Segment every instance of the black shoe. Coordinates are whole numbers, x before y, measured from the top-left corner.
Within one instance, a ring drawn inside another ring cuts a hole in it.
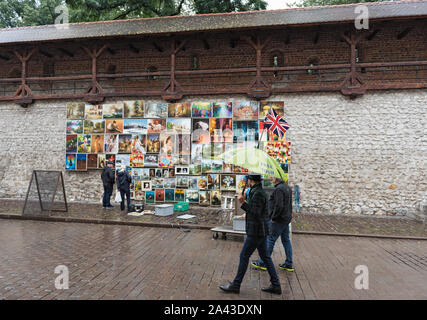
[[[114,209],[114,206],[110,205],[110,206],[105,207],[108,209]]]
[[[271,293],[276,294],[281,294],[282,292],[281,287],[279,286],[275,286],[271,284],[269,287],[262,288],[262,291]]]
[[[288,265],[284,263],[285,264],[279,264],[279,269],[285,270],[291,272],[293,272],[295,269],[290,265]]]
[[[252,266],[257,269],[265,271],[267,270],[266,266],[258,261],[259,260],[254,260],[251,262],[251,266]]]
[[[239,293],[240,291],[240,287],[237,286],[230,283],[231,284],[225,285],[223,285],[219,287],[222,290],[226,292],[235,293]]]

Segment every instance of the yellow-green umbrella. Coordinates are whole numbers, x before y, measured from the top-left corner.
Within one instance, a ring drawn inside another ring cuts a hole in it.
[[[226,163],[231,164],[245,168],[251,172],[259,174],[265,177],[275,177],[280,179],[287,180],[287,176],[281,167],[278,161],[273,158],[266,153],[262,150],[256,148],[250,147],[246,147],[242,148],[230,149],[216,158],[221,159]]]

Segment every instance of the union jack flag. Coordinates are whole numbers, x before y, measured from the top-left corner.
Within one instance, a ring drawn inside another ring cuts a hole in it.
[[[275,112],[273,108],[270,108],[270,109],[266,116],[264,120],[264,127],[276,135],[280,138],[282,138],[290,126],[282,117]]]

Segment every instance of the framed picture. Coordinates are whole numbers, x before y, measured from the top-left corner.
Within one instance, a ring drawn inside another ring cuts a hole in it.
[[[140,201],[145,201],[145,191],[135,191],[135,200]]]
[[[131,189],[130,194],[130,198],[131,200],[135,200],[135,191],[132,191]]]
[[[189,176],[188,179],[188,188],[190,189],[194,189],[192,190],[198,189],[198,177],[193,176]]]
[[[104,104],[103,107],[103,118],[106,119],[112,119],[123,118],[123,103],[113,103],[109,104]]]
[[[101,105],[92,105],[88,104],[86,105],[85,106],[85,119],[97,120],[98,119],[103,119],[103,106]]]
[[[123,120],[118,119],[115,119],[111,120],[106,120],[106,125],[105,123],[106,129],[105,133],[116,134],[123,133]]]
[[[208,118],[212,117],[212,112],[211,103],[209,102],[193,102],[191,105],[192,113],[192,117],[195,118]]]
[[[114,134],[106,134],[104,137],[104,152],[107,153],[114,154],[118,153],[118,142],[119,140],[118,135]]]
[[[259,119],[263,121],[271,107],[279,116],[283,117],[284,115],[284,101],[262,101],[260,102],[260,106]]]
[[[177,153],[181,155],[190,155],[191,153],[191,136],[186,134],[179,134],[177,135],[176,136],[176,147],[177,145],[176,153]]]
[[[78,154],[76,155],[77,161],[76,170],[81,171],[87,171],[87,155],[85,154]]]
[[[76,170],[76,154],[66,154],[65,165],[65,169],[68,170],[72,170],[70,171]]]
[[[189,167],[187,166],[175,166],[175,175],[188,175],[189,173]]]
[[[254,101],[239,101],[233,103],[233,119],[236,120],[257,120],[258,118],[258,112],[259,106],[258,102]]]
[[[66,119],[84,119],[85,111],[85,103],[69,103],[66,105],[67,115]]]
[[[133,189],[136,191],[142,191],[142,181],[140,179],[136,178],[134,179],[133,180]]]
[[[172,156],[170,155],[164,155],[160,154],[159,157],[159,167],[173,167]]]
[[[191,104],[189,103],[177,103],[173,104],[169,104],[168,107],[168,117],[178,117],[191,118]]]
[[[84,120],[84,133],[87,134],[103,134],[105,131],[105,121],[103,120]]]
[[[92,136],[90,135],[79,135],[77,136],[78,146],[78,153],[90,153],[91,151],[91,144]]]
[[[131,149],[132,135],[130,134],[119,134],[119,142],[118,153],[131,153]]]
[[[213,102],[212,105],[212,109],[213,117],[216,118],[232,118],[233,116],[233,103],[231,102]]]
[[[189,174],[192,175],[200,175],[202,172],[201,164],[190,164],[189,167]]]
[[[198,179],[198,189],[203,190],[209,189],[208,188],[208,181],[207,176],[200,176]]]
[[[212,190],[214,191],[211,191],[211,206],[221,206],[222,201],[221,200],[221,191],[216,190]]]
[[[243,175],[236,175],[236,190],[238,194],[241,194],[243,190],[249,187],[245,178],[247,176]]]
[[[154,201],[159,202],[164,202],[165,200],[165,190],[163,189],[155,189],[155,196],[156,200]]]
[[[210,128],[211,142],[233,142],[233,122],[231,118],[211,118],[210,121]]]
[[[211,171],[213,173],[219,173],[223,172],[223,161],[221,160],[213,159],[215,160],[211,160],[211,166],[212,164]]]
[[[148,133],[160,133],[166,130],[166,119],[148,119],[147,121]]]
[[[221,174],[221,178],[220,179],[221,183],[220,188],[222,190],[232,191],[236,190],[236,176],[234,175],[229,175]]]
[[[141,190],[144,191],[151,191],[152,189],[152,184],[151,180],[147,180],[145,181],[141,181]]]
[[[209,206],[210,204],[210,191],[199,191],[199,204],[202,206]]]
[[[148,130],[148,124],[147,119],[124,119],[123,124],[124,122],[123,133],[128,134],[147,134]]]
[[[165,189],[165,202],[174,202],[175,200],[175,190],[173,189]]]
[[[106,163],[109,161],[113,163],[113,166],[115,166],[116,156],[116,154],[106,154],[106,159],[105,157]]]
[[[155,202],[155,192],[153,191],[145,191],[145,203],[148,204],[154,204]]]
[[[104,154],[98,154],[98,169],[103,169],[105,167],[106,163],[106,155]]]
[[[140,134],[132,134],[131,141],[131,153],[136,154],[145,154],[146,152],[146,135]]]
[[[213,172],[212,171],[212,160],[203,159],[202,162],[201,166],[202,174],[209,173]]]
[[[170,155],[176,153],[176,135],[174,134],[164,132],[160,134],[160,145],[161,147],[160,152],[161,154]]]
[[[234,121],[233,124],[233,140],[234,142],[243,141],[257,141],[258,139],[258,121]]]
[[[209,119],[193,119],[192,132],[192,137],[191,135],[192,141],[193,143],[202,144],[206,144],[210,143]]]
[[[157,167],[158,165],[158,155],[156,154],[146,154],[144,158],[144,166],[151,167]],[[141,156],[143,156],[142,154]]]
[[[130,154],[130,167],[144,167],[145,165],[145,155],[139,154]]]
[[[157,132],[157,134],[148,134],[147,139],[147,150],[145,150],[149,153],[159,153],[160,151],[160,136]]]
[[[199,191],[197,190],[192,190],[188,189],[186,190],[185,191],[185,196],[186,202],[193,203],[199,203]]]
[[[197,144],[193,143],[192,146],[191,155],[191,159],[193,164],[200,164],[202,163],[203,147],[206,144]]]
[[[162,171],[162,177],[165,178],[169,178],[169,170],[166,166],[166,168],[163,168]]]
[[[167,118],[168,116],[168,104],[166,103],[149,103],[145,105],[145,117],[148,118]]]
[[[164,188],[174,189],[176,186],[176,179],[174,178],[164,178]]]
[[[116,168],[120,169],[121,165],[125,165],[126,167],[130,167],[130,155],[128,154],[118,154],[116,157]]]
[[[123,104],[123,112],[124,118],[143,118],[144,116],[144,102],[141,100],[135,100],[133,101],[124,101]]]
[[[82,120],[67,120],[66,127],[66,133],[69,134],[82,134],[84,129],[84,121]]]
[[[176,187],[179,188],[188,188],[188,182],[189,178],[186,176],[178,176],[180,177],[176,177]]]
[[[168,118],[166,122],[166,126],[167,130],[168,133],[183,134],[190,134],[191,132],[191,118]]]
[[[97,135],[92,135],[91,146],[91,152],[94,153],[104,153],[104,135],[96,134]]]
[[[172,155],[172,157],[174,165],[184,165],[188,166],[191,162],[190,157],[190,155]]]
[[[88,154],[87,157],[87,169],[98,169],[98,155],[96,154]]]
[[[66,135],[66,153],[77,153],[77,135]]]
[[[178,202],[184,202],[185,200],[185,190],[183,189],[175,189],[175,201]]]
[[[220,175],[216,174],[209,174],[207,175],[208,183],[208,190],[220,190]]]

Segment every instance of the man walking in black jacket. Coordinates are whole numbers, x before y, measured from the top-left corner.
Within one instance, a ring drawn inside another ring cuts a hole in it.
[[[113,162],[109,161],[108,161],[102,172],[101,177],[103,184],[104,189],[103,202],[103,208],[111,209],[115,207],[113,206],[112,206],[110,202],[111,196],[113,192],[113,186],[115,182],[115,175],[112,169],[113,165]]]
[[[271,286],[262,289],[263,291],[277,294],[281,294],[281,286],[273,263],[271,259],[267,254],[267,249],[266,240],[269,233],[267,206],[267,197],[261,185],[261,177],[256,175],[249,175],[248,182],[251,188],[248,198],[245,202],[243,195],[239,195],[239,200],[242,204],[241,208],[245,211],[246,225],[246,232],[247,236],[240,254],[240,260],[237,275],[231,284],[219,286],[223,291],[235,293],[239,293],[241,284],[248,267],[250,257],[256,248],[265,263],[270,276]]]
[[[294,271],[292,257],[292,246],[290,236],[289,225],[292,219],[292,190],[285,182],[277,178],[273,178],[273,181],[275,188],[269,199],[269,210],[271,233],[267,238],[267,255],[271,257],[276,240],[280,237],[286,254],[286,260],[283,264],[279,264],[279,268],[288,271]],[[251,261],[252,266],[258,269],[267,270],[266,265],[262,257],[258,260]]]

